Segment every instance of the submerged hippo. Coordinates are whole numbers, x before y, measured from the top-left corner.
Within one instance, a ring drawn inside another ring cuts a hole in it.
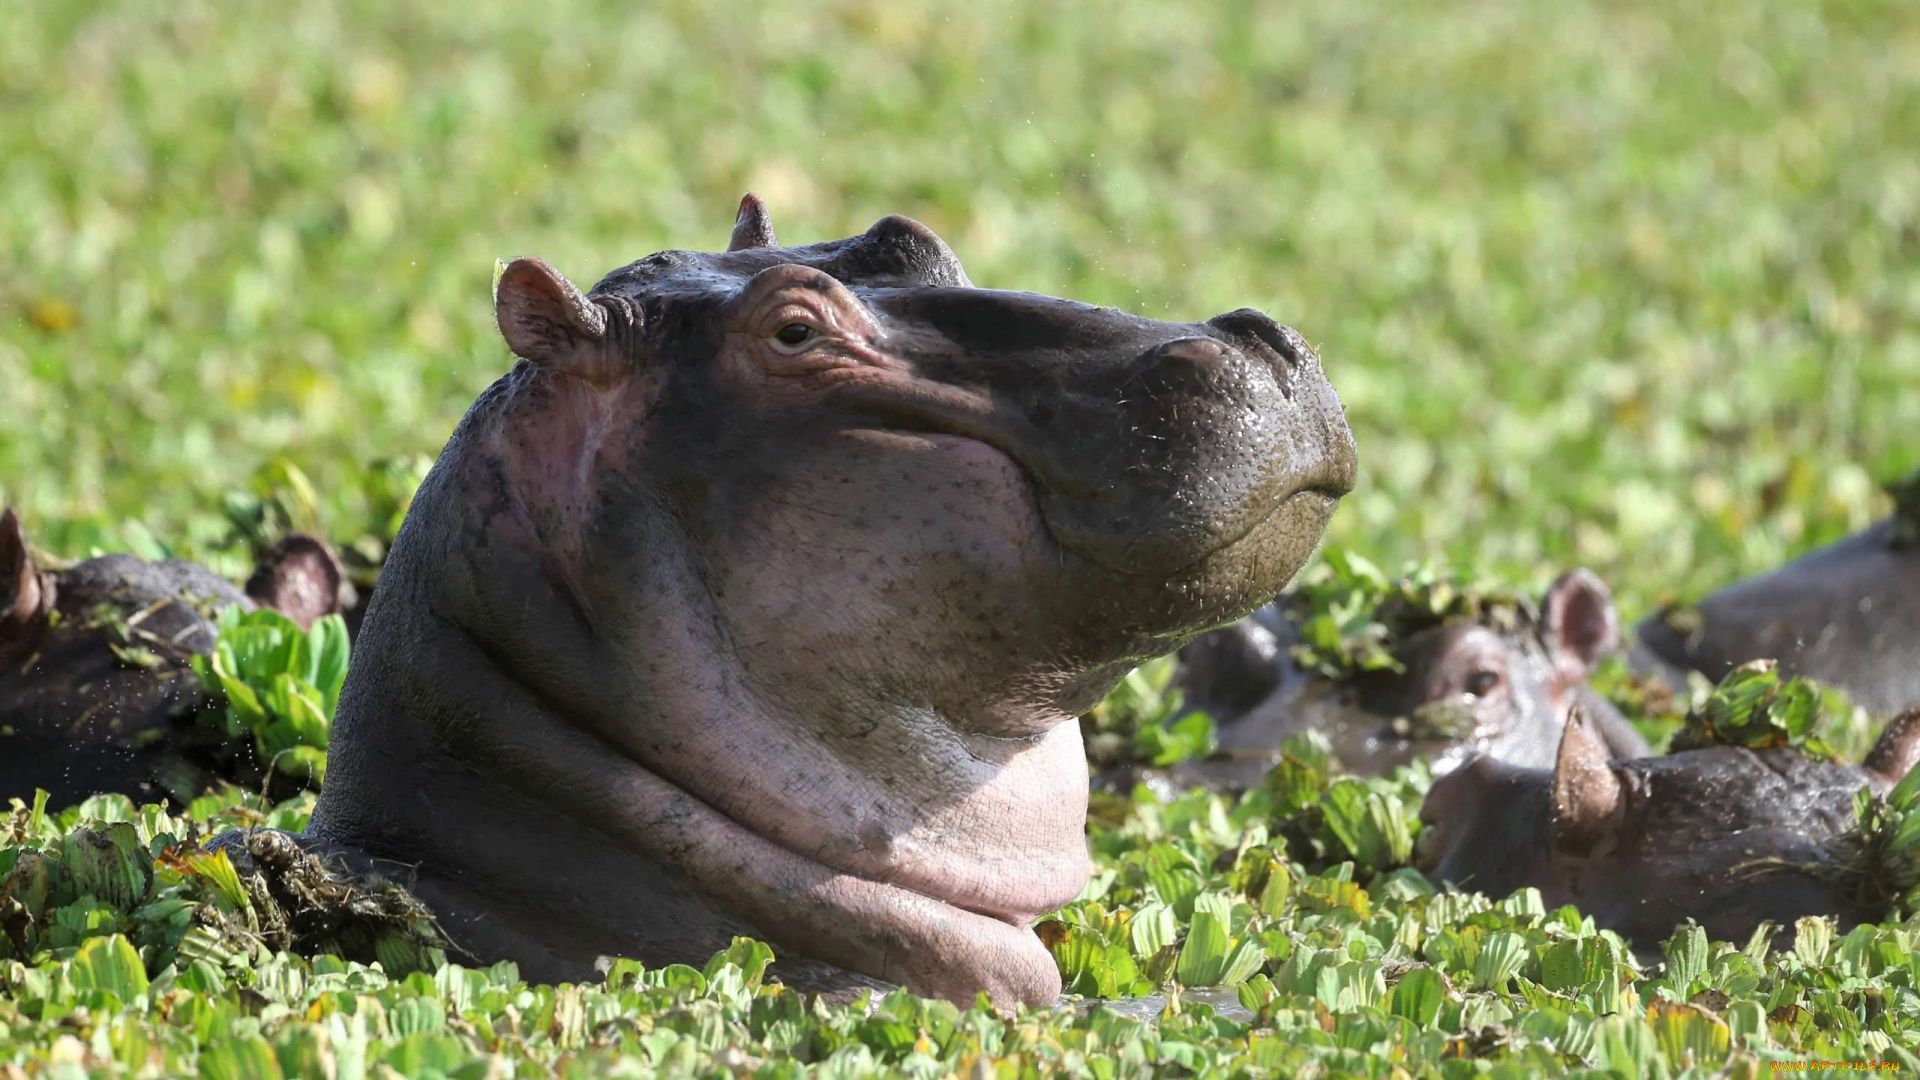
[[[1655,948],[1687,917],[1695,918],[1713,938],[1743,942],[1764,919],[1786,926],[1803,915],[1832,915],[1845,927],[1880,919],[1886,910],[1860,887],[1845,837],[1853,817],[1855,793],[1867,786],[1882,794],[1920,760],[1920,709],[1892,722],[1859,768],[1817,761],[1790,747],[1759,749],[1718,746],[1629,761],[1613,761],[1589,723],[1569,722],[1553,769],[1522,768],[1482,756],[1434,783],[1424,803],[1415,865],[1435,880],[1499,897],[1526,886],[1537,887],[1549,908],[1569,903],[1645,951]]]
[[[1520,766],[1551,766],[1568,714],[1577,707],[1593,721],[1612,757],[1638,757],[1650,752],[1646,741],[1620,713],[1586,684],[1597,662],[1618,648],[1617,617],[1606,584],[1585,569],[1565,573],[1551,585],[1537,607],[1526,601],[1490,609],[1479,618],[1449,617],[1411,625],[1392,650],[1404,670],[1364,672],[1336,679],[1304,669],[1291,654],[1300,637],[1299,622],[1286,598],[1229,626],[1200,636],[1181,649],[1175,682],[1188,706],[1214,718],[1220,749],[1214,756],[1162,770],[1122,767],[1095,780],[1099,785],[1123,787],[1140,780],[1172,790],[1198,785],[1230,790],[1254,786],[1279,760],[1279,748],[1286,738],[1310,730],[1321,732],[1344,767],[1365,774],[1382,774],[1417,757],[1430,758],[1439,773],[1480,752]]]
[[[252,762],[247,743],[234,744],[196,722],[198,714],[219,704],[197,681],[188,658],[212,649],[217,632],[213,619],[224,605],[274,607],[303,625],[335,610],[342,580],[338,561],[324,543],[303,535],[288,536],[263,558],[244,592],[203,566],[182,560],[150,562],[125,554],[102,555],[62,569],[43,569],[34,562],[19,515],[10,508],[0,515],[0,806],[11,796],[30,800],[36,787],[48,790],[52,807],[63,807],[97,793],[118,792],[138,802],[168,797],[181,804],[221,778],[256,786],[265,772]]]
[[[611,272],[586,294],[536,258],[509,263],[497,285],[497,323],[520,363],[477,399],[419,491],[371,601],[333,729],[326,785],[302,844],[353,865],[402,864],[457,946],[483,960],[514,959],[533,980],[589,979],[602,956],[699,963],[739,933],[771,940],[788,984],[828,991],[891,983],[954,1000],[1052,1001],[1061,989],[1054,960],[1029,926],[1078,894],[1088,876],[1086,768],[1075,720],[1137,663],[1270,600],[1308,558],[1355,471],[1352,437],[1318,361],[1295,332],[1248,308],[1197,323],[1164,323],[1049,296],[974,288],[946,244],[920,223],[894,216],[847,240],[779,248],[761,203],[745,198],[727,253],[661,252]]]
[[[1882,717],[1920,703],[1920,472],[1895,489],[1903,504],[1895,515],[1855,535],[1773,570],[1713,593],[1690,610],[1661,612],[1637,627],[1636,665],[1647,671],[1662,671],[1682,685],[1685,670],[1696,670],[1715,682],[1735,667],[1754,659],[1777,658],[1782,674],[1809,677],[1844,689],[1855,703]]]

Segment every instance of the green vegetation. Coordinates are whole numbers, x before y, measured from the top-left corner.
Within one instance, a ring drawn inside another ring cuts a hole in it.
[[[1864,790],[1856,796],[1855,835],[1858,841],[1858,869],[1898,912],[1920,916],[1920,769],[1913,769],[1882,798]]]
[[[309,793],[275,807],[232,788],[196,799],[182,816],[108,795],[51,815],[43,796],[0,822],[0,1061],[89,1075],[338,1076],[652,1075],[861,1076],[1247,1076],[1319,1066],[1333,1075],[1465,1075],[1477,1058],[1518,1074],[1565,1074],[1586,1066],[1625,1076],[1757,1074],[1765,1061],[1874,1059],[1919,1069],[1920,1019],[1920,769],[1884,797],[1859,795],[1853,871],[1888,904],[1889,922],[1837,935],[1830,920],[1802,918],[1781,952],[1770,924],[1744,943],[1714,943],[1696,926],[1679,927],[1656,963],[1569,907],[1548,911],[1532,888],[1503,899],[1441,892],[1408,866],[1430,777],[1423,763],[1374,780],[1338,775],[1319,736],[1294,737],[1263,785],[1234,799],[1198,790],[1164,802],[1143,786],[1128,797],[1095,795],[1088,838],[1096,870],[1080,898],[1039,925],[1069,993],[1102,1000],[1161,995],[1147,1009],[1061,1008],[998,1015],[983,1001],[968,1011],[901,993],[836,1008],[765,981],[771,949],[743,938],[700,968],[614,962],[600,985],[526,986],[510,963],[480,971],[446,962],[459,948],[402,888],[324,864],[269,830],[302,828],[313,804]],[[1818,746],[1819,689],[1743,667],[1715,688],[1683,730],[1750,745]],[[227,614],[215,657],[251,649],[245,680],[219,677],[233,703],[258,686],[309,685],[315,665],[297,629],[265,648],[260,633],[284,628]],[[1161,754],[1179,711],[1158,663],[1137,673],[1102,706],[1103,724],[1134,732],[1137,754]],[[216,832],[257,827],[231,856],[202,847]]]
[[[347,672],[349,656],[348,630],[339,614],[319,618],[306,632],[281,613],[265,609],[245,613],[231,606],[220,613],[218,638],[211,654],[193,656],[192,667],[208,691],[224,697],[225,707],[207,718],[231,738],[251,735],[260,761],[294,776],[323,781],[332,719]]]
[[[1294,647],[1293,658],[1308,670],[1338,681],[1369,671],[1404,672],[1404,665],[1394,656],[1395,645],[1421,630],[1456,621],[1476,621],[1511,632],[1539,621],[1535,603],[1512,589],[1487,580],[1471,580],[1460,574],[1447,574],[1428,564],[1413,564],[1391,579],[1368,559],[1351,550],[1328,548],[1320,561],[1302,572],[1293,589],[1295,616],[1301,625],[1302,643]]]
[[[752,12],[706,3],[217,4],[24,0],[0,43],[0,324],[0,494],[48,551],[191,555],[236,578],[287,527],[324,532],[368,586],[415,485],[467,404],[508,365],[487,301],[497,258],[539,253],[581,282],[661,247],[718,247],[742,189],[761,193],[787,241],[839,238],[895,211],[923,219],[949,240],[977,281],[1188,319],[1252,304],[1300,327],[1328,363],[1361,446],[1362,478],[1331,528],[1313,657],[1340,671],[1380,663],[1384,566],[1441,565],[1399,603],[1439,616],[1484,577],[1529,597],[1567,565],[1587,565],[1610,583],[1628,621],[1862,527],[1900,506],[1909,543],[1920,516],[1920,455],[1920,32],[1902,0],[1426,6],[1117,3],[1065,16],[1043,5],[773,0]],[[328,938],[296,916],[340,884],[321,872],[275,877],[186,853],[210,829],[301,823],[311,797],[274,808],[230,790],[172,812],[105,799],[55,813],[24,805],[0,824],[0,1076],[1025,1075],[1344,1075],[1761,1074],[1767,1060],[1895,1060],[1911,1071],[1920,1034],[1920,780],[1859,805],[1861,851],[1903,922],[1838,934],[1820,919],[1737,944],[1682,929],[1661,958],[1637,958],[1573,911],[1543,911],[1538,898],[1442,895],[1406,869],[1425,772],[1365,782],[1329,772],[1322,747],[1303,739],[1258,792],[1096,800],[1093,885],[1044,929],[1072,989],[1106,997],[1168,992],[1158,1012],[997,1015],[892,995],[872,1009],[811,1004],[764,981],[765,947],[741,942],[701,970],[615,964],[602,986],[525,986],[511,970],[440,966],[421,914],[386,892],[375,925]],[[327,641],[242,619],[225,633],[278,639],[202,663],[231,703],[220,721],[266,754],[322,744],[336,689]],[[1707,686],[1664,697],[1612,663],[1595,682],[1650,732],[1750,742],[1824,740],[1850,760],[1864,743],[1855,712],[1780,684],[1710,710]],[[1208,751],[1212,723],[1180,712],[1162,661],[1133,675],[1091,724],[1109,755],[1168,763]],[[284,950],[318,944],[356,959],[301,960]]]
[[[1143,793],[1090,831],[1097,872],[1080,899],[1040,926],[1071,992],[1114,999],[1164,991],[1148,1008],[1025,1010],[1009,1017],[896,994],[837,1007],[807,1000],[762,979],[771,950],[743,938],[700,968],[615,962],[599,984],[527,986],[509,963],[482,970],[443,963],[433,926],[379,882],[347,926],[300,912],[343,906],[325,873],[239,870],[224,856],[193,853],[208,831],[256,825],[298,829],[312,804],[308,795],[273,810],[236,792],[204,798],[179,817],[104,797],[62,814],[16,805],[1,854],[0,1059],[53,1075],[269,1077],[508,1076],[1259,1076],[1318,1067],[1333,1076],[1466,1076],[1494,1061],[1497,1074],[1654,1076],[1761,1075],[1767,1061],[1872,1059],[1920,1069],[1920,920],[1837,933],[1824,918],[1764,930],[1747,943],[1712,943],[1696,926],[1679,927],[1659,959],[1643,959],[1569,907],[1549,912],[1533,889],[1500,899],[1438,892],[1410,869],[1366,869],[1403,860],[1423,780],[1411,772],[1383,782],[1326,777],[1304,744],[1262,789],[1234,802],[1200,791],[1163,803]],[[1881,803],[1863,802],[1882,832],[1918,835],[1917,780]],[[289,954],[289,945],[312,948],[316,927],[354,961]]]
[[[1669,750],[1680,751],[1716,745],[1729,745],[1753,748],[1793,746],[1805,754],[1836,761],[1858,762],[1871,744],[1878,727],[1864,711],[1850,704],[1841,692],[1806,678],[1781,679],[1772,660],[1757,660],[1733,669],[1691,715],[1669,743]]]

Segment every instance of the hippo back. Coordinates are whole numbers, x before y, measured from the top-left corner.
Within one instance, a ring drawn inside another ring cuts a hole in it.
[[[1659,669],[1648,661],[1698,671],[1714,682],[1738,665],[1764,657],[1778,660],[1782,674],[1808,677],[1840,687],[1859,705],[1878,715],[1889,715],[1920,702],[1920,551],[1894,544],[1896,520],[1892,519],[1763,575],[1741,581],[1707,597],[1696,606],[1697,620],[1670,612],[1646,620],[1637,631],[1644,650],[1638,657],[1641,667]]]
[[[187,724],[215,703],[189,668],[188,657],[212,648],[216,631],[207,613],[223,604],[253,605],[231,584],[199,565],[179,560],[151,563],[121,553],[86,560],[63,572],[46,576],[55,618],[40,617],[23,635],[0,645],[10,660],[0,672],[0,798],[31,798],[36,787],[49,790],[51,806],[65,806],[100,792],[119,792],[137,800],[197,793],[208,777],[182,760],[156,774],[157,757],[150,752],[175,725]]]

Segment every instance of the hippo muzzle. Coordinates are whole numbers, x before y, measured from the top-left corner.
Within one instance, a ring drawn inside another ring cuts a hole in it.
[[[1352,438],[1316,357],[1296,332],[1249,308],[1196,324],[1166,323],[1055,298],[979,289],[882,290],[867,296],[893,349],[910,364],[909,388],[875,385],[860,401],[887,422],[974,437],[1004,452],[1028,473],[1048,535],[1065,552],[1113,574],[1163,583],[1237,542],[1280,543],[1318,536],[1355,477]]]
[[[496,288],[497,319],[521,363],[476,401],[420,490],[370,604],[333,731],[327,783],[304,843],[415,865],[419,895],[475,957],[516,959],[531,978],[585,978],[604,955],[696,964],[741,933],[770,939],[789,983],[823,990],[892,982],[953,1000],[1044,1001],[1058,996],[1058,971],[1030,925],[1084,888],[1087,772],[1075,718],[1137,662],[1268,601],[1310,556],[1355,467],[1352,440],[1333,390],[1299,335],[1248,309],[1196,324],[1160,322],[1049,297],[974,288],[946,246],[921,224],[893,217],[846,241],[780,248],[757,199],[746,199],[727,253],[660,252],[614,272],[585,294],[538,259],[510,263]]]

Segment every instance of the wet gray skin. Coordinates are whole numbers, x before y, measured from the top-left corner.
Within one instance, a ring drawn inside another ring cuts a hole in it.
[[[478,960],[513,959],[534,980],[589,979],[603,956],[700,963],[739,933],[772,941],[788,983],[827,992],[889,983],[956,1000],[1053,1001],[1058,971],[1030,924],[1075,896],[1086,881],[1087,772],[1075,720],[1135,664],[1269,601],[1308,558],[1354,472],[1354,447],[1334,391],[1298,334],[1249,309],[1197,323],[1166,323],[1052,297],[974,288],[947,247],[921,224],[894,216],[845,241],[777,248],[763,206],[747,197],[728,253],[661,252],[610,273],[586,295],[538,259],[511,262],[497,286],[497,321],[520,362],[474,403],[417,496],[370,602],[332,735],[327,784],[303,843],[354,864],[400,864],[459,945]]]
[[[204,567],[180,559],[153,563],[123,554],[109,554],[55,570],[35,564],[20,517],[9,508],[0,515],[0,805],[13,796],[30,802],[37,787],[49,791],[49,805],[59,809],[98,793],[121,793],[138,802],[170,798],[180,805],[220,779],[257,787],[265,774],[246,746],[228,746],[224,737],[198,723],[198,714],[217,705],[188,667],[191,655],[211,650],[217,633],[211,617],[224,605],[275,607],[304,625],[337,607],[338,563],[324,545],[307,536],[291,535],[262,560],[245,593]]]
[[[1481,753],[1519,766],[1551,766],[1569,713],[1577,707],[1594,722],[1613,757],[1644,756],[1649,746],[1629,722],[1585,683],[1595,664],[1618,647],[1617,620],[1607,586],[1587,570],[1575,570],[1556,579],[1538,606],[1507,623],[1460,620],[1410,633],[1394,650],[1404,672],[1378,671],[1339,681],[1303,669],[1289,655],[1300,634],[1284,600],[1262,608],[1234,625],[1202,635],[1181,649],[1175,682],[1187,707],[1208,713],[1215,721],[1221,750],[1213,756],[1162,769],[1122,766],[1095,777],[1096,786],[1122,789],[1143,781],[1166,793],[1199,785],[1229,792],[1254,786],[1279,760],[1279,747],[1288,737],[1314,730],[1324,735],[1343,767],[1374,776],[1424,756],[1440,774]]]
[[[1523,768],[1481,756],[1434,783],[1422,808],[1416,865],[1432,879],[1499,898],[1525,886],[1538,887],[1548,908],[1570,903],[1642,950],[1653,950],[1686,918],[1696,919],[1713,938],[1743,943],[1764,919],[1786,927],[1805,915],[1834,915],[1843,929],[1880,918],[1886,912],[1845,868],[1850,853],[1842,840],[1852,818],[1854,794],[1865,786],[1883,793],[1920,760],[1920,710],[1896,718],[1859,768],[1816,761],[1788,747],[1759,750],[1720,746],[1656,757],[1613,762],[1588,723],[1570,723],[1550,769]]]
[[[1716,682],[1733,668],[1754,659],[1776,658],[1781,674],[1810,677],[1844,689],[1855,703],[1883,717],[1920,703],[1920,546],[1906,536],[1898,518],[1890,518],[1865,531],[1764,574],[1727,587],[1703,599],[1690,614],[1663,612],[1638,626],[1634,665],[1644,673],[1661,673],[1677,685],[1685,685],[1685,671],[1695,670]]]

